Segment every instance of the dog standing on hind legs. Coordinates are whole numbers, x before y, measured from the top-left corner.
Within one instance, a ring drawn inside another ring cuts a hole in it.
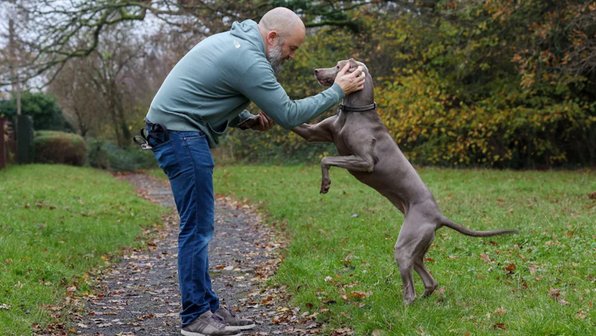
[[[466,235],[476,237],[484,237],[518,232],[511,230],[476,231],[454,223],[442,214],[431,193],[390,135],[376,112],[372,77],[364,64],[351,59],[339,61],[335,67],[315,70],[315,76],[322,85],[332,85],[338,72],[349,62],[351,71],[362,65],[365,78],[364,89],[346,96],[339,108],[339,113],[316,124],[303,124],[291,130],[310,142],[332,142],[336,145],[339,156],[326,157],[321,160],[322,176],[321,193],[327,193],[330,187],[329,167],[333,166],[345,168],[360,181],[375,189],[384,196],[404,214],[405,218],[394,249],[394,256],[399,268],[403,284],[403,299],[406,304],[412,303],[416,296],[413,282],[412,269],[419,274],[425,286],[424,296],[430,296],[439,284],[424,267],[424,256],[432,243],[436,230],[444,225]]]

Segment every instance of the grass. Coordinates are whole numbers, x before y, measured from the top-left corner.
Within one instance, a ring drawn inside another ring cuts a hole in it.
[[[588,196],[596,190],[596,174],[592,171],[518,171],[423,169],[419,171],[446,215],[455,221],[475,229],[519,228],[519,235],[485,238],[469,238],[446,228],[440,230],[427,256],[427,266],[439,283],[440,289],[429,298],[419,299],[411,306],[402,305],[401,280],[393,257],[393,248],[403,217],[387,200],[340,169],[331,169],[332,187],[327,195],[319,195],[320,172],[317,166],[224,166],[215,169],[216,192],[233,195],[260,205],[272,222],[284,223],[291,242],[274,282],[287,286],[293,295],[294,303],[310,313],[318,313],[318,319],[326,325],[326,335],[336,328],[351,327],[357,335],[538,335],[593,335],[596,234],[594,227],[596,201]],[[418,295],[422,292],[421,280],[415,275]]]
[[[86,272],[106,264],[112,255],[125,246],[132,246],[143,230],[160,222],[160,217],[164,210],[136,196],[134,189],[125,182],[116,180],[109,174],[93,169],[56,165],[13,166],[0,171],[0,335],[31,335],[33,325],[44,326],[55,319],[57,313],[73,290],[86,291]]]

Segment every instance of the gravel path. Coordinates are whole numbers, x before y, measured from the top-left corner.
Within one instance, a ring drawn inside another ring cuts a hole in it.
[[[213,284],[222,301],[238,313],[257,322],[257,328],[243,335],[299,335],[320,334],[320,327],[309,313],[287,306],[288,298],[282,288],[266,287],[266,281],[275,271],[280,260],[280,254],[283,244],[270,227],[262,224],[259,215],[248,206],[224,197],[218,197],[216,201],[216,235],[210,246],[210,260]],[[74,327],[69,330],[72,335],[121,335],[179,335],[179,298],[177,280],[177,215],[173,208],[172,215],[166,217],[164,226],[151,236],[157,237],[149,242],[147,248],[127,252],[120,261],[98,274],[96,295],[83,298],[83,311],[72,318]],[[134,185],[141,196],[162,205],[174,208],[169,187],[166,183],[142,174],[128,174],[119,176]]]

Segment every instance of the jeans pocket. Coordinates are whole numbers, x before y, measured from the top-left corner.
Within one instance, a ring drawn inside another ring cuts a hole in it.
[[[171,179],[178,175],[180,171],[179,163],[176,155],[174,147],[171,141],[167,141],[156,146],[152,148],[154,155],[159,166],[170,179]]]
[[[206,136],[202,132],[198,132],[198,133],[191,136],[185,136],[183,140],[184,141],[184,145],[188,151],[189,154],[195,165],[199,167],[212,168],[214,167],[214,163],[208,143]]]

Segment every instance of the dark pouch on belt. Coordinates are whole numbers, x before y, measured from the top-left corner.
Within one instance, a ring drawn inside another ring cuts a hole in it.
[[[133,137],[134,142],[140,145],[141,149],[146,150],[151,149],[156,146],[169,140],[168,130],[160,124],[148,123],[146,127],[140,130],[139,134]]]

